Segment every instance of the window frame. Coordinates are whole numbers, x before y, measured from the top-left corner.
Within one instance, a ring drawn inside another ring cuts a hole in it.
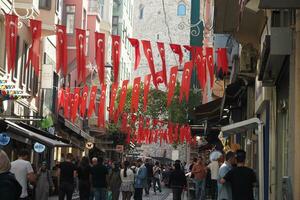
[[[76,5],[72,4],[68,4],[70,5],[66,5],[66,9],[65,7],[66,11],[66,33],[70,35],[74,34],[75,28],[75,19]],[[71,30],[69,24],[68,20],[68,17],[71,16],[73,17],[73,23],[72,21],[73,25],[71,26],[73,26]],[[69,6],[70,7],[74,7],[74,12],[72,8],[72,11],[68,11]]]
[[[20,38],[21,37],[17,36],[16,51],[15,63],[15,67],[13,71],[12,72],[12,80],[13,82],[17,82],[18,78],[18,74],[19,70],[18,72],[19,60],[19,52],[20,54],[19,50]]]
[[[186,4],[182,2],[180,2],[177,7],[177,16],[184,17],[182,16],[186,16]],[[183,9],[185,10],[182,10]],[[183,12],[185,13],[182,13]]]
[[[52,0],[39,0],[39,9],[47,10],[51,10]],[[45,5],[44,5],[40,2],[45,2]]]

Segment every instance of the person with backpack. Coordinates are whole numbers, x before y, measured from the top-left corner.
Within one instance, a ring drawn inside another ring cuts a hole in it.
[[[38,171],[37,176],[37,182],[35,192],[35,199],[38,200],[48,200],[49,196],[49,192],[50,188],[53,192],[55,190],[54,186],[50,171],[47,168],[47,164],[44,160],[44,163],[43,161],[41,167]]]

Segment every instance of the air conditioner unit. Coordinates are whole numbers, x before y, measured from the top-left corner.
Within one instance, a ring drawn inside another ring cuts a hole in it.
[[[271,30],[271,35],[267,35],[264,42],[263,50],[261,56],[261,61],[259,67],[259,73],[258,80],[262,81],[264,86],[271,86],[275,84],[286,59],[287,59],[287,56],[291,55],[292,49],[292,30],[288,27],[272,27]]]

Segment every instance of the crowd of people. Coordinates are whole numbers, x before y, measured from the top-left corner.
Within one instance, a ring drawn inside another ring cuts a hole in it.
[[[103,162],[102,157],[93,157],[91,160],[87,157],[82,157],[79,163],[74,163],[73,154],[67,154],[63,162],[57,163],[56,170],[57,184],[54,183],[51,171],[48,168],[46,162],[42,162],[39,170],[34,170],[32,166],[28,160],[30,155],[27,150],[20,150],[18,160],[11,162],[4,151],[0,150],[0,187],[1,199],[10,200],[47,200],[51,191],[57,191],[59,200],[71,200],[76,187],[79,192],[80,200],[119,200],[120,196],[123,200],[142,200],[144,195],[148,196],[152,187],[154,194],[162,191],[161,183],[172,189],[173,197],[174,200],[181,200],[184,190],[190,190],[188,180],[193,182],[195,190],[194,200],[205,200],[208,192],[212,200],[253,200],[253,188],[256,181],[256,177],[253,170],[245,166],[246,153],[242,149],[235,152],[227,152],[224,160],[223,155],[207,164],[202,157],[194,158],[189,165],[176,160],[174,164],[162,165],[158,162],[153,163],[151,159],[142,160],[138,159],[131,162],[126,160],[122,163],[118,162],[113,162],[109,165]],[[207,185],[208,179],[210,183],[210,189],[208,190]]]

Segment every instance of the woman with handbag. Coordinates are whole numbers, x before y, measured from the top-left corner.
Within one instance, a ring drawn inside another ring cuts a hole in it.
[[[42,162],[42,166],[41,167],[38,171],[37,176],[37,181],[35,193],[35,199],[38,200],[48,200],[49,196],[49,190],[55,191],[54,190],[54,186],[51,175],[50,171],[47,168],[47,164],[46,162]]]
[[[130,165],[131,164],[127,161],[125,161],[123,165],[125,165],[124,166],[120,173],[121,177],[121,182],[122,180],[121,186],[122,196],[122,200],[130,200],[132,195],[133,195],[134,189],[134,175],[135,177],[133,170],[129,167]]]

